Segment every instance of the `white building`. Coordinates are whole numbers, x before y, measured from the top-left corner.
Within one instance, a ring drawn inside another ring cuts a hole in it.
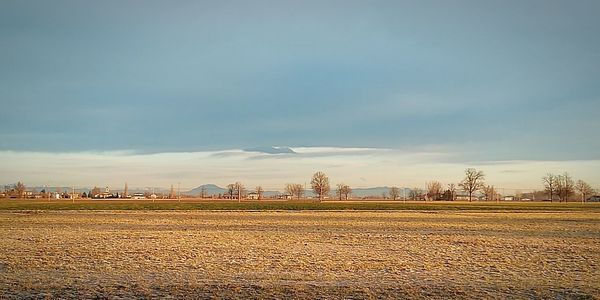
[[[247,199],[254,200],[258,200],[260,199],[260,195],[259,194],[255,192],[250,192],[252,193],[248,193],[247,198]]]
[[[132,199],[138,200],[142,199],[146,199],[145,195],[142,193],[134,193],[131,198]]]

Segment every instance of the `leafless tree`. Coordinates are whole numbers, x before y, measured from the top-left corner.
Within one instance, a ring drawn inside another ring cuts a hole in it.
[[[285,194],[290,195],[292,195],[293,198],[294,192],[293,194],[294,189],[294,185],[295,184],[287,183],[284,188],[284,190]]]
[[[342,192],[343,184],[337,184],[336,187],[336,195],[341,202],[343,194]]]
[[[586,197],[594,193],[594,191],[592,187],[586,182],[582,180],[578,180],[575,186],[576,190],[578,191],[582,198],[582,203],[585,203]]]
[[[17,192],[18,198],[23,198],[25,193],[26,188],[24,184],[20,181],[15,185],[15,191]]]
[[[124,191],[122,195],[122,198],[127,198],[128,194],[128,186],[127,181],[125,184]]]
[[[549,194],[549,197],[551,202],[553,201],[553,197],[556,193],[557,189],[557,186],[558,176],[548,173],[547,175],[542,178],[542,180],[544,184],[545,191]]]
[[[261,200],[263,196],[264,191],[262,187],[261,186],[257,186],[256,188],[256,192],[258,195],[258,199]]]
[[[235,192],[235,184],[228,184],[227,187],[227,195],[229,195],[229,198],[232,199],[233,199],[233,196]]]
[[[301,184],[294,184],[288,183],[290,184],[286,184],[285,188],[285,192],[293,197],[297,197],[297,199],[300,199],[301,195],[302,197],[303,189]]]
[[[442,184],[438,181],[431,181],[426,184],[427,188],[427,197],[433,200],[439,200],[440,196],[442,192]]]
[[[487,201],[492,201],[496,199],[497,193],[494,186],[488,185],[482,189],[482,190],[485,197]]]
[[[389,193],[390,197],[392,200],[396,200],[400,195],[400,191],[398,187],[394,186],[389,189]]]
[[[481,189],[484,185],[483,181],[485,177],[483,171],[478,171],[473,168],[469,168],[465,170],[465,177],[459,185],[464,191],[468,193],[469,197],[469,202],[473,201],[472,200],[472,194],[476,191]]]
[[[174,199],[176,198],[175,189],[174,191],[174,187],[175,186],[171,185],[170,190],[168,197],[170,199]]]
[[[239,182],[236,182],[234,185],[234,191],[236,195],[237,193],[238,202],[241,202],[242,197],[245,192],[245,188],[243,184]]]
[[[345,199],[346,200],[347,200],[350,193],[351,193],[351,189],[348,185],[341,183],[342,184],[338,184],[336,190],[336,195],[337,195],[339,200]]]
[[[352,188],[348,185],[344,185],[343,189],[342,190],[343,195],[344,193],[345,200],[348,200],[349,196],[352,192]]]
[[[422,190],[419,188],[414,188],[410,190],[409,194],[409,198],[412,200],[421,200],[421,199],[423,196],[423,190]]]
[[[294,184],[293,186],[292,195],[295,195],[298,200],[301,199],[304,194],[305,191],[303,185],[301,184]]]
[[[329,193],[330,189],[329,179],[324,173],[319,171],[314,174],[311,180],[311,186],[313,190],[318,196],[320,201]]]
[[[561,175],[558,175],[557,180],[557,188],[556,190],[560,200],[558,201],[563,201],[568,202],[568,200],[573,193],[574,191],[574,184],[573,180],[567,172],[566,172]]]
[[[456,192],[456,187],[454,183],[452,183],[448,185],[448,189],[450,196],[450,201],[454,201],[455,196]]]

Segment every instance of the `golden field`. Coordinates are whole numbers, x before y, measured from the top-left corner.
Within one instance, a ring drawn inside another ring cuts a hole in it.
[[[0,211],[0,298],[244,298],[334,298],[357,299],[390,298],[560,298],[600,298],[600,213],[595,211],[555,212],[533,211],[506,212],[491,211]]]

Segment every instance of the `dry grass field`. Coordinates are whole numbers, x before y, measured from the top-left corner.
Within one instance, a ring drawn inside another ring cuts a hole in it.
[[[600,297],[600,214],[596,211],[552,212],[537,211],[511,212],[477,211],[0,211],[0,298],[244,298],[330,298],[361,299],[388,298],[544,298],[571,299]]]

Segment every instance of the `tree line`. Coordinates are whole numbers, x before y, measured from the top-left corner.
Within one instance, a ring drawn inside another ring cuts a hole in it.
[[[402,195],[404,199],[419,200],[444,200],[451,201],[456,199],[458,190],[464,191],[470,203],[476,194],[481,194],[486,201],[499,201],[501,196],[493,185],[486,184],[484,172],[473,168],[467,168],[464,172],[464,178],[458,185],[451,183],[445,187],[438,181],[427,182],[425,191],[419,188],[410,189],[408,195]],[[549,173],[542,177],[542,182],[549,201],[567,202],[577,193],[583,202],[596,192],[588,183],[582,180],[575,180],[566,172],[558,175]],[[329,178],[325,173],[319,171],[313,174],[310,183],[311,189],[319,202],[329,196],[331,189]],[[240,201],[247,193],[245,186],[240,182],[235,182],[227,185],[227,191],[224,196],[229,199],[236,199]],[[11,186],[5,186],[4,196],[8,198],[25,198],[26,188],[21,181]],[[305,195],[306,189],[302,184],[294,183],[287,183],[284,188],[285,193],[293,199],[302,199]],[[348,184],[338,183],[335,189],[335,195],[338,200],[348,200],[353,190]],[[400,190],[396,185],[388,189],[389,199],[396,200],[401,196]],[[257,200],[264,199],[264,190],[261,186],[257,186],[253,192]],[[173,186],[170,187],[169,198],[179,198],[179,193],[176,194]],[[100,194],[100,189],[96,187],[86,197],[92,197],[92,195]],[[126,183],[123,195],[127,196],[129,190]],[[381,198],[387,199],[388,195],[384,193]],[[45,190],[41,194],[47,194]],[[204,197],[204,190],[201,197]]]

